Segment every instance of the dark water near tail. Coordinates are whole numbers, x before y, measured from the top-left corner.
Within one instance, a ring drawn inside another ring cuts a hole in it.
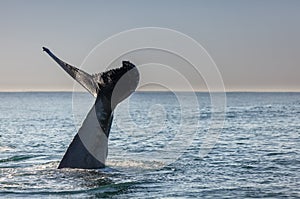
[[[61,158],[76,132],[75,120],[83,119],[84,111],[79,119],[76,113],[78,107],[75,102],[72,107],[72,93],[0,93],[0,197],[5,198],[154,198],[254,198],[262,197],[271,198],[300,198],[300,93],[228,93],[226,115],[224,126],[215,146],[203,159],[198,155],[207,132],[211,116],[210,99],[208,93],[197,93],[200,113],[195,112],[192,107],[188,107],[182,114],[182,108],[175,95],[171,93],[136,93],[130,99],[128,105],[130,111],[126,115],[126,106],[119,106],[115,113],[115,119],[110,136],[108,168],[97,170],[66,169],[60,170],[56,169]],[[190,123],[187,130],[196,130],[193,135],[178,143],[179,149],[176,160],[166,163],[164,159],[173,158],[174,152],[166,152],[166,145],[179,134],[186,131],[179,131],[181,122],[192,122],[195,118],[200,121],[199,125]],[[151,152],[157,150],[156,157],[148,156]],[[181,94],[188,99],[190,94]]]

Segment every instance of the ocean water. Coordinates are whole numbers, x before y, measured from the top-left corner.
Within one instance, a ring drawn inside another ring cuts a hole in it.
[[[0,93],[0,198],[7,198],[198,198],[300,198],[300,93],[227,93],[226,114],[223,127],[215,130],[221,133],[217,136],[211,136],[209,131],[212,113],[209,93],[196,93],[198,107],[190,100],[192,95],[188,93],[175,94],[164,92],[138,92],[117,107],[109,141],[109,153],[106,168],[97,170],[67,169],[58,170],[57,166],[92,102],[91,98],[66,92],[56,93],[27,93]],[[200,156],[207,137],[213,138],[216,143],[205,157]],[[179,94],[183,100],[178,100]]]

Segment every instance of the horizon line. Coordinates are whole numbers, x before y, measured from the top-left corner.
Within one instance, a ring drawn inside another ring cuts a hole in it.
[[[248,93],[270,93],[274,92],[281,93],[298,93],[300,92],[300,88],[299,90],[277,90],[273,89],[259,90],[250,89],[240,90],[229,89],[227,90],[225,89],[224,93],[243,93],[241,92]],[[82,90],[83,91],[65,90],[45,90],[47,89],[42,90],[36,89],[38,90],[30,90],[25,89],[23,90],[0,90],[0,93],[36,93],[40,92],[40,93],[44,92],[45,93],[50,92],[48,93],[55,92],[60,92],[64,93],[69,92],[74,92],[83,93],[88,91]],[[215,93],[219,93],[224,91],[217,90],[213,91],[203,90],[194,90],[196,91],[188,90],[176,90],[172,91],[166,90],[137,90],[134,92],[187,92],[206,93],[212,92]]]

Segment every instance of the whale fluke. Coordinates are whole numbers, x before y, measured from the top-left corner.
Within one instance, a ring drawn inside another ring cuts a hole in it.
[[[57,57],[47,48],[43,47],[43,50],[59,64],[65,71],[94,96],[96,97],[95,103],[87,115],[81,126],[67,150],[58,167],[59,168],[73,168],[96,169],[105,167],[105,162],[108,152],[108,138],[113,119],[113,111],[117,104],[132,94],[135,90],[139,81],[139,74],[136,66],[128,61],[122,61],[122,67],[114,69],[93,75],[91,75],[77,68],[66,63]]]
[[[97,96],[98,90],[98,85],[96,81],[95,83],[93,76],[75,67],[70,65],[71,64],[66,63],[54,55],[48,48],[44,47],[43,46],[43,51],[44,51],[51,57],[72,77],[80,84],[85,88],[95,97]]]

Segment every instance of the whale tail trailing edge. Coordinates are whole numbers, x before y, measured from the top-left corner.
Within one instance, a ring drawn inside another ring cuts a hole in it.
[[[61,66],[63,70],[64,70],[74,79],[93,95],[95,97],[97,96],[98,90],[99,88],[97,83],[94,79],[93,76],[73,66],[72,66],[65,62],[60,59],[51,52],[48,48],[44,47],[43,46],[43,51],[45,51],[49,56],[53,58],[53,60]]]
[[[66,63],[57,57],[47,48],[43,47],[43,50],[51,57],[74,79],[92,94],[96,99],[95,103],[87,115],[78,132],[69,146],[65,154],[58,167],[59,168],[78,168],[91,169],[102,168],[105,166],[105,162],[108,152],[108,139],[113,117],[113,111],[117,104],[129,96],[137,87],[139,80],[139,74],[137,68],[131,63],[127,61],[122,61],[122,67],[93,75],[91,75],[77,68]]]

